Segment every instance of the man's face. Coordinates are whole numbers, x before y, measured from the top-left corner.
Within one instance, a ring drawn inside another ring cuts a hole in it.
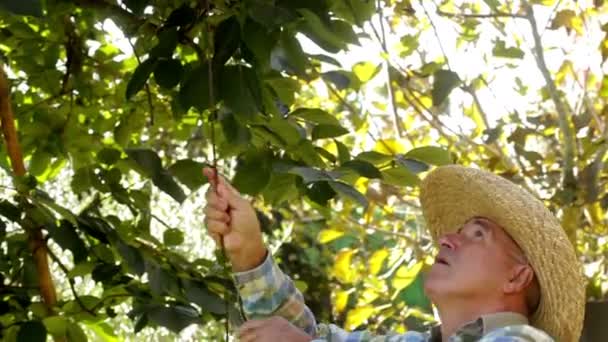
[[[493,222],[485,218],[478,217],[468,221],[455,233],[446,234],[439,239],[440,249],[434,264],[425,279],[425,289],[427,294],[434,302],[438,303],[444,298],[455,298],[471,300],[487,298],[494,298],[502,294],[504,285],[509,281],[514,266],[519,261],[523,262],[523,254],[517,245],[503,229]]]

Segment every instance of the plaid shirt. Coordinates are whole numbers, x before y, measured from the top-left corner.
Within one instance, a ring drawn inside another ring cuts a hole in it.
[[[403,334],[391,334],[383,336],[378,336],[366,331],[348,332],[332,324],[317,324],[313,314],[305,304],[302,294],[297,289],[291,279],[281,271],[269,254],[264,262],[256,268],[245,272],[235,273],[235,279],[243,304],[243,308],[247,317],[257,319],[278,316],[283,317],[315,338],[317,342],[327,341],[332,342],[442,342],[441,334],[439,325],[426,332],[407,332]],[[471,341],[492,342],[551,342],[555,341],[544,332],[529,325],[526,317],[515,313],[503,312],[484,316],[463,326],[449,338],[449,342],[467,342]]]

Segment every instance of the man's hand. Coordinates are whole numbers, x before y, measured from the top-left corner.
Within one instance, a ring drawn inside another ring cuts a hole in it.
[[[263,241],[259,222],[256,214],[250,203],[245,199],[221,176],[215,177],[215,171],[210,168],[204,168],[203,173],[208,178],[211,185],[206,194],[207,203],[204,209],[206,226],[209,233],[219,246],[222,238],[226,253],[231,262],[233,271],[240,272],[252,269],[262,263],[266,255],[266,248]]]
[[[275,316],[267,319],[255,320],[249,320],[241,326],[238,332],[240,342],[277,342],[281,341],[300,342],[307,342],[312,341],[312,337],[300,329],[293,325],[283,317]]]

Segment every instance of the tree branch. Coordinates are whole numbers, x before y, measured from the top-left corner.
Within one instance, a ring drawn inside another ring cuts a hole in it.
[[[404,136],[403,127],[402,129],[401,121],[398,114],[398,109],[394,94],[393,89],[392,83],[393,81],[390,70],[390,64],[387,59],[385,62],[385,66],[387,74],[387,91],[391,106],[393,117],[393,121],[394,127],[397,133],[400,138]],[[376,5],[378,18],[380,24],[381,32],[381,36],[377,31],[375,27],[370,20],[370,25],[376,37],[379,41],[385,53],[388,55],[388,51],[386,41],[386,35],[384,25],[384,20],[382,8],[380,0],[378,0]],[[410,137],[408,132],[408,138],[413,145],[415,141]]]
[[[534,40],[534,46],[533,50],[537,65],[540,70],[558,114],[559,126],[563,136],[563,156],[564,160],[563,171],[563,183],[565,188],[573,190],[576,186],[576,180],[573,173],[574,163],[574,134],[568,116],[567,110],[559,94],[550,72],[546,64],[543,48],[532,6],[527,2],[525,2],[526,10],[526,17],[530,24],[532,33]]]
[[[15,180],[26,175],[26,171],[20,146],[14,122],[14,118],[10,98],[10,90],[7,77],[2,64],[0,62],[0,118],[3,132]],[[40,227],[33,227],[22,226],[28,235],[28,244],[33,256],[39,279],[39,287],[40,293],[48,313],[52,314],[57,301],[56,293],[54,283],[49,269],[47,253],[48,249],[42,234]]]

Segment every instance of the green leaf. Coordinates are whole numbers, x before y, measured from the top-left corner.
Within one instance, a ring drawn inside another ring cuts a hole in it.
[[[67,328],[67,341],[70,342],[85,342],[88,340],[86,334],[78,323],[70,323]]]
[[[227,113],[221,117],[220,121],[222,128],[222,130],[226,140],[230,146],[240,147],[242,146],[247,147],[251,141],[252,135],[248,127],[244,125],[237,121],[235,115],[232,113]]]
[[[246,46],[252,51],[255,56],[257,63],[263,66],[268,65],[271,53],[278,40],[278,35],[276,31],[270,31],[265,27],[253,20],[248,18],[242,30],[243,40]]]
[[[169,16],[166,20],[164,26],[167,27],[179,26],[183,27],[193,23],[196,19],[197,14],[195,10],[186,4],[183,5],[173,10]]]
[[[97,160],[102,163],[108,165],[113,165],[119,160],[121,156],[121,152],[114,148],[103,147],[97,154]]]
[[[62,220],[60,226],[49,225],[45,227],[49,233],[50,238],[58,244],[62,249],[71,251],[75,262],[78,263],[86,260],[88,254],[88,250],[84,242],[77,233],[74,225],[66,220]]]
[[[455,88],[459,85],[461,81],[457,74],[451,71],[447,70],[439,70],[434,73],[434,77],[432,93],[432,100],[433,106],[438,106],[442,104],[448,97],[454,88]]]
[[[19,331],[17,335],[17,342],[46,342],[47,331],[45,325],[40,321],[29,321],[21,325]]]
[[[183,72],[183,68],[181,62],[176,59],[171,59],[167,60],[163,60],[158,63],[154,71],[155,81],[162,87],[168,89],[175,87],[180,81],[182,77]]]
[[[214,45],[214,54],[212,62],[214,70],[219,70],[219,68],[225,64],[227,60],[231,57],[238,47],[240,42],[240,34],[241,28],[236,16],[231,16],[220,23],[215,30]]]
[[[278,116],[273,116],[269,121],[265,123],[265,126],[269,128],[273,132],[279,136],[288,146],[294,146],[300,143],[301,139],[305,137],[300,133],[296,127],[296,125],[289,121]]]
[[[139,15],[143,13],[143,11],[147,5],[148,4],[148,0],[124,0],[124,4],[134,13]]]
[[[314,140],[328,138],[332,138],[340,136],[349,133],[347,129],[341,126],[337,125],[332,125],[320,124],[313,127],[312,134],[312,139]]]
[[[337,19],[333,19],[330,23],[331,29],[334,34],[339,37],[342,42],[349,44],[359,44],[359,38],[353,29],[353,25],[348,23],[345,21]]]
[[[288,149],[293,154],[294,158],[301,161],[310,166],[323,168],[326,167],[326,164],[319,154],[319,153],[311,141],[303,139],[292,149]]]
[[[0,7],[14,14],[19,15],[39,17],[42,17],[43,13],[41,0],[21,0],[17,1],[13,0],[2,0],[0,3]]]
[[[427,313],[432,312],[432,306],[429,298],[425,295],[424,288],[423,272],[418,272],[413,282],[405,288],[398,293],[397,298],[405,303],[408,307],[417,308]]]
[[[226,314],[226,302],[218,295],[210,291],[204,283],[193,280],[184,280],[184,287],[185,295],[187,300],[200,306],[205,311],[220,315]]]
[[[261,111],[261,104],[259,100],[261,97],[261,91],[258,79],[253,69],[242,65],[234,66],[230,65],[223,68],[220,75],[219,84],[219,90],[220,96],[224,101],[226,106],[231,109],[240,121],[245,122],[252,120],[253,116]]]
[[[321,74],[322,79],[327,82],[334,84],[338,90],[344,90],[352,87],[356,89],[359,86],[358,81],[354,82],[353,76],[350,72],[342,70],[336,70],[330,71]]]
[[[236,189],[245,194],[256,195],[264,189],[270,180],[271,168],[270,160],[271,156],[268,151],[250,150],[241,155],[238,159],[235,175],[232,181]]]
[[[321,147],[315,146],[315,151],[321,156],[327,160],[332,163],[334,163],[337,161],[336,156],[331,153],[325,149]]]
[[[345,48],[346,48],[346,43],[333,31],[329,23],[325,23],[313,12],[307,9],[301,9],[297,10],[302,16],[304,20],[300,24],[300,31],[303,33],[323,49],[329,52],[336,53]]]
[[[122,241],[118,241],[116,245],[117,249],[119,253],[126,263],[131,272],[140,276],[144,273],[145,269],[145,265],[144,260],[140,252],[137,248],[133,247]]]
[[[142,330],[148,323],[149,319],[147,314],[144,314],[140,316],[135,323],[134,328],[134,333],[136,333],[136,334]]]
[[[72,278],[77,277],[83,277],[92,273],[93,269],[96,267],[96,263],[92,262],[82,262],[77,264],[69,271],[68,276],[68,277]]]
[[[312,123],[329,125],[340,126],[340,121],[334,116],[323,110],[316,108],[298,108],[288,115],[301,118]]]
[[[210,87],[209,80],[209,69],[207,63],[201,63],[190,71],[186,73],[186,78],[181,84],[178,98],[181,105],[185,110],[193,107],[202,112],[203,111],[211,107],[209,87]],[[214,88],[216,80],[214,78]],[[213,90],[216,92],[217,88]]]
[[[180,305],[171,306],[169,307],[165,306],[152,308],[148,313],[149,320],[156,324],[164,327],[176,333],[180,332],[185,328],[192,324],[199,322],[200,318],[198,312],[190,306]]]
[[[301,177],[305,184],[322,181],[331,181],[335,179],[329,174],[325,171],[316,169],[309,167],[303,167],[297,166],[299,167],[292,167],[287,172]]]
[[[177,46],[178,42],[178,32],[176,27],[172,27],[161,31],[158,35],[159,40],[157,45],[151,49],[149,53],[150,57],[149,60],[157,60],[160,58],[171,58]]]
[[[357,202],[366,209],[368,205],[368,202],[364,195],[362,194],[353,187],[345,183],[332,181],[329,184],[333,190],[337,193],[341,195],[349,198]]]
[[[382,178],[381,172],[372,164],[368,162],[361,160],[351,160],[342,164],[342,167],[346,167],[355,171],[360,175],[367,178]]]
[[[445,149],[440,147],[430,146],[424,146],[426,147],[421,147],[411,150],[404,155],[404,157],[414,159],[425,163],[439,166],[451,164],[453,163],[452,157],[449,151]]]
[[[290,200],[297,198],[298,194],[298,191],[296,187],[296,176],[292,174],[285,174],[272,171],[270,180],[262,194],[266,203],[277,205]]]
[[[154,70],[156,66],[157,61],[153,59],[148,59],[137,66],[127,85],[126,92],[126,98],[128,101],[132,97],[144,87],[150,75]]]
[[[43,323],[46,328],[47,332],[53,335],[58,337],[62,337],[66,335],[68,327],[69,321],[65,317],[59,316],[51,316],[43,319]]]
[[[384,164],[392,160],[392,157],[389,155],[374,151],[368,151],[358,154],[354,159],[366,161],[376,166]]]
[[[322,181],[320,182],[316,182],[307,187],[305,192],[308,197],[314,202],[322,206],[327,206],[328,201],[336,196],[336,192],[330,184],[326,181]]]
[[[19,222],[21,215],[21,209],[13,204],[6,200],[0,200],[0,215],[1,215],[13,222]]]
[[[173,228],[164,231],[163,236],[163,242],[168,246],[176,246],[182,244],[184,241],[184,234],[181,230]]]
[[[146,270],[148,277],[149,286],[152,293],[157,296],[164,296],[168,294],[172,287],[172,283],[175,280],[172,275],[161,266],[151,261],[145,264]]]
[[[183,184],[187,186],[191,191],[195,191],[202,186],[207,183],[207,179],[202,173],[202,169],[207,165],[204,163],[197,162],[191,159],[182,159],[184,160],[179,160],[169,167],[169,172]]]
[[[492,51],[493,55],[497,57],[511,58],[522,59],[524,56],[524,52],[520,48],[516,47],[506,47],[505,41],[501,40],[497,40],[494,47]]]
[[[346,162],[351,159],[350,152],[348,148],[348,147],[341,142],[335,139],[334,140],[338,153],[338,159],[341,164],[345,163]]]
[[[359,62],[353,66],[353,72],[358,79],[361,83],[365,83],[369,81],[375,77],[382,69],[382,64],[375,65],[370,62],[366,61],[364,62]]]
[[[28,170],[30,174],[36,176],[40,176],[45,173],[46,169],[50,165],[53,155],[41,148],[37,148],[35,153],[32,155],[29,166]]]
[[[306,69],[309,64],[309,60],[300,43],[296,37],[292,33],[287,30],[282,31],[279,39],[279,43],[271,52],[270,62],[273,69],[279,71],[284,71],[301,76],[306,76]]]
[[[412,172],[416,174],[427,171],[430,168],[427,164],[417,160],[409,158],[406,158],[402,156],[397,156],[396,160],[397,160],[398,163]]]
[[[419,184],[420,180],[416,175],[406,168],[402,166],[399,166],[391,168],[382,171],[383,179],[385,183],[397,186],[416,186]]]
[[[134,161],[139,167],[139,171],[150,178],[157,187],[169,195],[177,201],[181,203],[187,198],[180,186],[175,181],[168,171],[163,168],[160,158],[154,151],[148,149],[134,148],[132,149],[127,149],[126,152],[130,159]]]

